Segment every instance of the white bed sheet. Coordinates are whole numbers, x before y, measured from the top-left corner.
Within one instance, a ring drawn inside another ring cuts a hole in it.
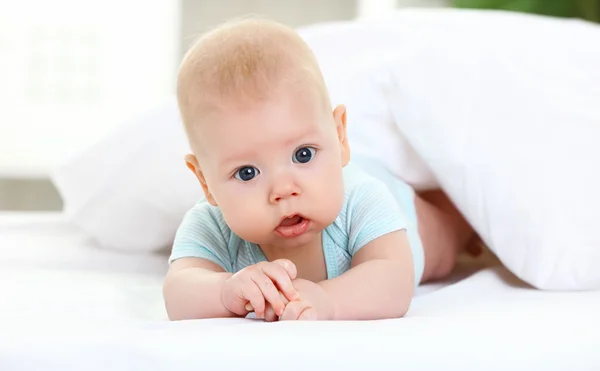
[[[160,291],[166,267],[166,255],[129,255],[99,249],[82,233],[62,220],[61,213],[7,213],[0,214],[0,370],[79,370],[85,368],[103,370],[174,370],[200,369],[221,370],[258,369],[310,370],[333,369],[357,370],[372,367],[376,369],[445,370],[519,369],[528,370],[600,370],[600,292],[564,293],[539,292],[524,285],[500,266],[485,263],[464,265],[455,276],[445,282],[421,287],[408,315],[404,319],[383,321],[318,323],[282,323],[268,324],[253,320],[218,320],[167,322]]]

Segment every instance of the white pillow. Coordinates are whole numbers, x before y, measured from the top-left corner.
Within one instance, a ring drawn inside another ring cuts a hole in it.
[[[514,274],[537,288],[561,290],[600,289],[600,177],[600,27],[582,22],[504,13],[479,14],[469,12],[460,17],[447,17],[447,13],[430,13],[427,19],[433,27],[416,31],[411,41],[402,45],[405,50],[393,63],[379,72],[391,78],[380,86],[388,100],[398,127],[432,171],[437,179],[489,246]],[[415,19],[407,15],[395,18],[395,23]]]
[[[69,220],[92,236],[101,247],[129,251],[156,251],[170,246],[174,233],[184,214],[202,195],[200,187],[192,173],[186,168],[184,158],[188,148],[176,103],[174,100],[127,125],[107,138],[103,139],[53,172],[52,179],[64,200],[64,212]]]

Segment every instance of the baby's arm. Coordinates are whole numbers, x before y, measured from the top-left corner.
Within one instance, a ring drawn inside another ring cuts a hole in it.
[[[205,259],[197,258],[183,258],[173,262],[170,267],[163,286],[163,294],[168,315],[171,320],[177,320],[224,317],[238,316],[225,308],[221,299],[223,285],[232,275],[216,264]]]
[[[414,272],[412,254],[406,233],[403,229],[383,235],[370,242],[357,251],[352,260],[352,268],[338,277],[318,283],[327,293],[333,302],[334,308],[334,316],[336,320],[359,320],[391,318],[401,317],[408,311],[414,292]]]
[[[290,260],[281,259],[270,262],[262,262],[249,266],[234,274],[227,273],[218,265],[205,259],[197,258],[183,258],[173,262],[165,280],[163,297],[170,320],[234,317],[234,316],[246,316],[249,311],[246,306],[250,304],[260,319],[265,315],[265,304],[269,303],[277,315],[282,315],[285,303],[278,291],[279,287],[288,301],[296,300],[297,294],[291,281],[296,278],[296,268]]]

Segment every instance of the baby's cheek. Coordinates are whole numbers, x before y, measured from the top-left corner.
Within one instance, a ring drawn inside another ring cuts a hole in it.
[[[329,198],[323,202],[327,205],[327,210],[326,212],[332,223],[339,214],[343,205],[343,189],[336,187],[332,187],[329,194]]]
[[[225,217],[226,222],[234,233],[243,239],[253,242],[260,237],[265,225],[268,225],[270,221],[265,219],[265,214],[264,205],[260,205],[257,201],[257,197],[248,196],[250,197],[231,197],[226,204],[221,208]]]
[[[344,197],[343,180],[341,174],[329,172],[326,176],[322,176],[321,179],[325,180],[319,185],[318,185],[316,194],[318,195],[319,199],[317,202],[320,207],[320,213],[325,218],[324,222],[330,223],[334,221],[338,216],[342,206]]]

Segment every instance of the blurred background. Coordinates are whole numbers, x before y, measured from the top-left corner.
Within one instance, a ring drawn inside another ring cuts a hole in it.
[[[21,0],[0,0],[0,210],[61,210],[62,201],[47,177],[54,167],[114,130],[148,108],[162,104],[172,96],[178,64],[190,44],[199,33],[229,18],[252,13],[263,15],[295,27],[321,22],[372,16],[406,7],[452,7],[497,9],[585,19],[596,22],[600,20],[600,1],[593,0],[278,0]]]

